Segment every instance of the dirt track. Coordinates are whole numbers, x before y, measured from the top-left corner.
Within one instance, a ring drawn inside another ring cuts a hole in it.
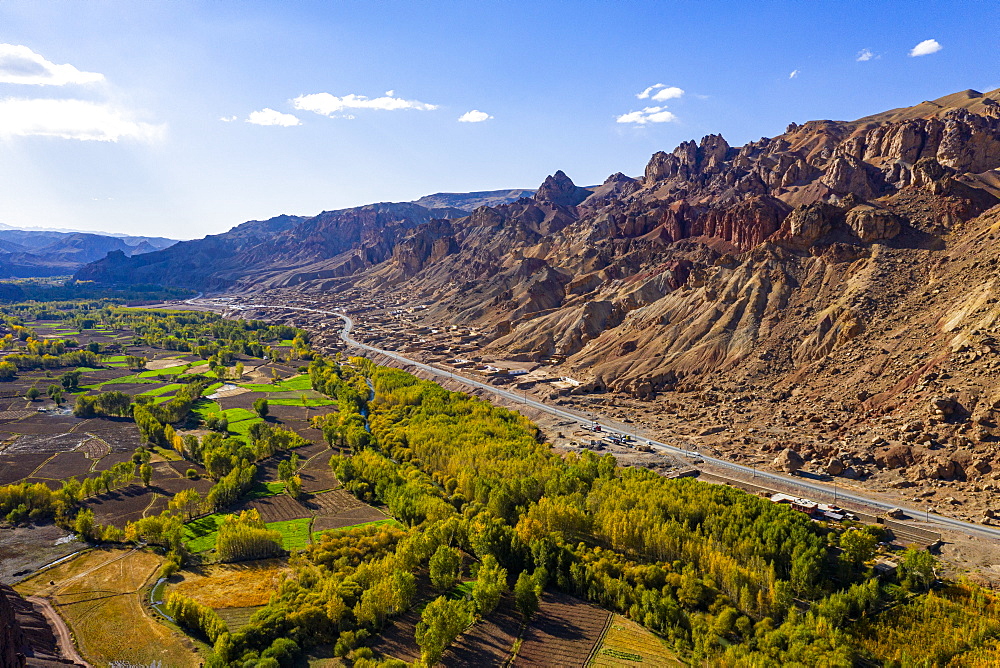
[[[68,626],[47,599],[36,596],[30,596],[25,599],[38,607],[49,623],[56,635],[60,653],[66,658],[86,667],[91,668],[91,664],[84,660],[77,650],[73,642],[71,633]]]

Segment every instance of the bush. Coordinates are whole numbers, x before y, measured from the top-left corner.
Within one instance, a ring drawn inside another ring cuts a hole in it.
[[[185,471],[186,478],[190,480],[195,480],[199,479],[199,475],[196,469],[190,468]]]

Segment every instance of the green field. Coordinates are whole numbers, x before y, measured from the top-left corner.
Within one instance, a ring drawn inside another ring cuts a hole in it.
[[[214,549],[218,533],[218,529],[227,513],[218,513],[194,520],[185,524],[185,544],[192,553],[196,553]],[[283,546],[287,551],[304,549],[310,544],[310,529],[313,518],[301,518],[295,520],[272,522],[265,525],[268,529],[275,530],[281,533]]]
[[[193,553],[200,552],[214,548],[217,536],[218,528],[226,514],[222,513],[216,513],[189,522],[184,525],[185,537],[184,541],[188,550]]]
[[[154,388],[140,393],[140,395],[154,396],[158,396],[170,393],[172,394],[185,386],[181,384],[169,384],[158,388]]]
[[[271,392],[282,392],[311,390],[311,381],[308,375],[302,374],[281,381],[275,384],[245,384],[240,386],[252,391],[273,393]]]
[[[152,449],[158,454],[165,459],[169,461],[179,461],[183,458],[175,450],[169,449],[164,448],[159,446],[154,446]]]
[[[301,518],[293,520],[274,522],[266,524],[267,528],[279,531],[282,535],[282,543],[284,548],[288,551],[306,549],[310,543],[310,530],[312,522],[312,518]]]

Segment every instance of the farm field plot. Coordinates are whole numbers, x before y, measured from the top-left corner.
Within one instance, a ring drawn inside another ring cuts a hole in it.
[[[113,467],[115,464],[131,460],[132,456],[132,453],[128,451],[120,451],[118,452],[113,452],[100,459],[95,465],[93,470],[96,472],[107,470]]]
[[[33,471],[51,457],[52,453],[16,453],[10,454],[0,453],[0,484],[5,485],[19,481],[31,475]]]
[[[16,422],[9,423],[0,428],[0,432],[5,432],[16,434],[43,436],[54,436],[66,434],[74,427],[78,426],[80,421],[71,415],[62,415],[40,414],[36,413]]]
[[[144,609],[142,603],[143,588],[155,574],[162,562],[161,558],[149,551],[91,550],[52,568],[16,586],[21,595],[35,595],[48,598],[73,631],[81,653],[96,666],[105,666],[116,660],[146,666],[158,661],[162,666],[197,667],[202,661],[190,640],[155,621]]]
[[[225,607],[216,609],[216,612],[219,616],[226,624],[228,629],[232,632],[236,631],[248,624],[253,614],[265,606],[260,604],[259,606],[243,607]]]
[[[599,641],[610,616],[610,612],[565,594],[554,592],[545,592],[541,600],[538,612],[526,631],[523,642],[513,665],[526,667],[559,666],[585,666],[594,647]]]
[[[81,541],[66,539],[72,534],[53,524],[30,525],[0,530],[0,583],[12,584],[45,565],[86,547]]]
[[[215,564],[182,570],[168,580],[168,589],[183,594],[202,604],[215,609],[235,608],[240,609],[254,608],[265,605],[280,583],[282,576],[292,570],[283,559],[268,559],[249,562],[230,564]]]
[[[171,467],[181,476],[185,476],[188,469],[194,469],[200,477],[204,478],[207,474],[203,466],[187,460],[179,460],[166,463]]]
[[[253,392],[240,387],[241,392],[237,394],[227,394],[227,396],[220,396],[214,400],[224,409],[241,408],[247,410],[251,410],[255,401],[262,398],[266,398],[267,394],[259,392]]]
[[[614,614],[606,632],[588,667],[601,668],[614,668],[622,666],[685,666],[657,635],[637,623],[618,614]]]
[[[371,649],[378,655],[395,658],[411,664],[420,658],[420,650],[415,639],[416,626],[420,619],[420,606],[414,606],[410,610],[388,622],[380,635],[370,645]]]
[[[514,606],[512,597],[508,595],[504,597],[495,611],[473,626],[459,637],[443,655],[441,662],[444,666],[454,667],[477,668],[481,666],[491,666],[502,665],[509,656],[522,627],[521,617]]]
[[[33,477],[59,481],[74,476],[81,476],[86,474],[95,462],[88,458],[84,452],[78,451],[70,451],[55,454],[34,472]]]
[[[284,379],[277,383],[259,384],[245,384],[242,386],[256,392],[300,392],[312,389],[309,375],[303,374]],[[294,372],[294,370],[284,367],[285,373]]]
[[[27,434],[12,436],[12,440],[3,447],[3,455],[26,453],[45,453],[52,454],[74,450],[88,440],[90,436],[84,433],[67,433],[61,432],[49,435]]]
[[[313,524],[313,531],[322,531],[330,529],[339,528],[380,520],[388,519],[386,515],[377,509],[362,502],[343,490],[335,490],[319,494],[306,501],[306,506],[315,512],[315,520]]]
[[[234,512],[253,508],[257,509],[265,523],[284,521],[312,517],[313,511],[297,501],[284,494],[257,499],[245,503],[235,508]]]
[[[312,456],[299,471],[303,484],[303,490],[310,493],[333,489],[339,487],[340,483],[328,462],[335,451],[327,449],[317,454]]]
[[[121,368],[111,368],[107,369],[99,369],[90,371],[86,371],[80,380],[80,386],[86,386],[108,382],[117,379],[132,375],[129,370]]]
[[[114,451],[133,451],[141,442],[138,430],[131,420],[120,418],[93,418],[85,421],[76,429],[74,433],[85,433],[101,439],[111,445]]]
[[[95,521],[101,524],[112,524],[123,529],[126,522],[136,520],[145,516],[147,510],[154,501],[154,491],[139,484],[132,483],[110,493],[92,497],[87,500],[87,506],[94,511]]]
[[[196,553],[214,549],[218,533],[218,528],[228,513],[221,513],[201,517],[185,525],[185,542],[187,547],[191,552]],[[282,544],[284,548],[291,551],[302,549],[308,545],[311,536],[310,529],[311,519],[306,517],[301,519],[265,523],[266,528],[279,531],[282,535]]]

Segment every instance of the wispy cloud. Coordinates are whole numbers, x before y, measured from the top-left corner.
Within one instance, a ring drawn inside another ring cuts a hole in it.
[[[475,109],[467,112],[458,118],[458,122],[471,123],[478,123],[495,118],[485,112],[483,112]]]
[[[927,39],[919,43],[909,52],[909,56],[913,57],[929,55],[940,51],[944,47],[934,39]]]
[[[655,101],[665,101],[671,99],[679,98],[685,94],[684,90],[675,86],[668,86],[661,83],[657,83],[645,89],[635,96],[639,99],[651,99]]]
[[[659,106],[652,106],[638,111],[634,111],[621,115],[616,118],[616,122],[622,124],[628,124],[645,125],[651,123],[662,123],[676,121],[677,117],[665,107]]]
[[[873,59],[877,57],[870,49],[865,48],[858,52],[856,58],[856,62],[865,62]]]
[[[379,110],[384,111],[407,110],[417,110],[426,111],[438,109],[437,105],[425,103],[417,100],[409,100],[394,96],[394,91],[387,91],[385,95],[381,97],[372,98],[362,95],[350,94],[340,97],[325,92],[303,95],[295,98],[291,101],[295,109],[314,112],[321,115],[332,116],[348,110]]]
[[[69,64],[54,64],[25,45],[0,44],[0,83],[30,85],[49,85],[60,86],[72,84],[89,84],[104,80],[104,76],[99,73],[81,71]]]
[[[0,101],[0,137],[21,136],[40,136],[89,141],[117,142],[121,139],[133,139],[145,141],[152,141],[162,138],[166,127],[133,120],[122,110],[109,105],[74,99],[27,99],[7,98]]]
[[[798,77],[800,73],[800,69],[794,69],[789,75],[789,79],[794,79]]]
[[[219,118],[220,122],[225,122],[227,123],[234,122],[239,119],[238,118],[235,114],[231,116],[224,116]]]
[[[270,108],[264,108],[262,110],[251,112],[246,120],[247,123],[262,126],[274,126],[289,127],[301,125],[301,121],[295,115],[279,112]]]

